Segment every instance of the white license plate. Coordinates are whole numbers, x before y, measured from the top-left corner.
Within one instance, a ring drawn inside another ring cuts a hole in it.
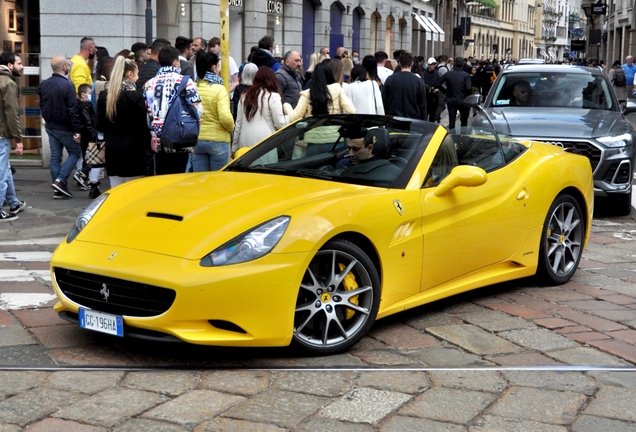
[[[123,318],[120,316],[94,311],[89,309],[79,308],[79,324],[81,328],[83,328],[112,335],[123,337]]]

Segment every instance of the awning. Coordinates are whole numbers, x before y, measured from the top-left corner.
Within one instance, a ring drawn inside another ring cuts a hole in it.
[[[445,40],[445,33],[443,29],[437,24],[435,20],[429,17],[424,17],[435,30],[436,32],[439,36],[439,40],[442,42],[446,41]]]
[[[427,40],[431,40],[431,36],[434,34],[434,30],[430,27],[429,23],[423,18],[425,17],[418,15],[420,14],[412,13],[412,16],[417,20],[420,25],[425,31]]]

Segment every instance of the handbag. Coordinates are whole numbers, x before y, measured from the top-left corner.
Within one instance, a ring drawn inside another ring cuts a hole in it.
[[[94,142],[89,142],[86,152],[85,159],[86,163],[92,167],[104,167],[106,162],[105,141],[101,140],[98,140]]]

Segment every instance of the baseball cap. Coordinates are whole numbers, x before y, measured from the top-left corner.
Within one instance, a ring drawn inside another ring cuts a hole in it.
[[[427,64],[436,64],[438,63],[436,59],[434,57],[430,57],[427,62]]]

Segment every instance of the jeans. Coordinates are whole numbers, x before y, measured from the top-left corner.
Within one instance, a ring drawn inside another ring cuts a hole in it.
[[[51,154],[50,171],[53,183],[59,179],[62,183],[66,184],[71,173],[75,167],[78,161],[82,156],[80,145],[73,140],[73,132],[57,130],[46,128],[49,139]],[[68,154],[67,159],[62,163],[64,149],[66,149]]]
[[[10,176],[9,159],[11,148],[11,140],[7,138],[0,138],[0,208],[2,203],[3,205],[7,194],[8,184],[8,176]]]
[[[17,198],[12,174],[10,168],[7,173],[6,179],[6,183],[7,187],[4,202],[11,207],[16,207],[20,202]]]
[[[192,157],[193,172],[214,171],[219,170],[229,163],[229,143],[222,142],[203,141],[199,140],[194,148],[194,153]]]

